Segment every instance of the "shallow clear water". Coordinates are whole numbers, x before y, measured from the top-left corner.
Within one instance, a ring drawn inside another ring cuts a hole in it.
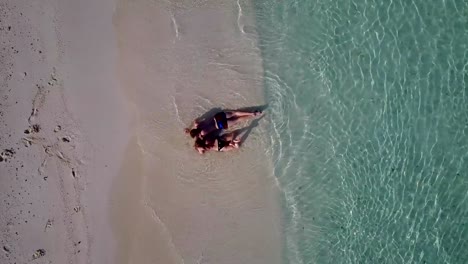
[[[265,86],[270,107],[268,111],[272,121],[272,151],[275,162],[275,172],[284,195],[285,221],[285,263],[468,263],[468,20],[468,2],[459,0],[433,1],[308,0],[284,1],[254,0],[257,26],[265,71]]]

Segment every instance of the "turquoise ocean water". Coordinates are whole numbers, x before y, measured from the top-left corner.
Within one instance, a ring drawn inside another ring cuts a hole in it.
[[[272,155],[275,162],[275,173],[282,190],[285,213],[284,244],[284,263],[468,263],[468,2],[463,0],[428,1],[422,0],[395,0],[383,1],[361,0],[259,0],[254,2],[257,25],[265,72],[265,84],[269,107],[268,112],[272,122]]]

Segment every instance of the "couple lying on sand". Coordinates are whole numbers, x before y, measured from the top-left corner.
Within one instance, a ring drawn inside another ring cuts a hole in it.
[[[194,148],[201,154],[202,154],[209,150],[226,151],[239,148],[241,141],[238,137],[237,131],[221,133],[225,130],[240,122],[252,117],[260,116],[263,112],[259,111],[250,112],[244,111],[221,111],[212,116],[202,120],[195,120],[191,128],[186,128],[185,132],[195,139]]]

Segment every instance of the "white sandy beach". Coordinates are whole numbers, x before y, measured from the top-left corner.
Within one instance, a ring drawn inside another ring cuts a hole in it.
[[[0,74],[0,144],[2,155],[0,166],[0,192],[2,203],[0,208],[1,246],[0,263],[169,263],[281,263],[281,221],[277,189],[274,182],[271,162],[265,154],[266,144],[263,133],[267,118],[261,119],[239,151],[199,155],[192,148],[193,143],[182,131],[193,119],[215,107],[234,108],[263,105],[261,53],[256,46],[255,34],[243,32],[243,25],[253,25],[253,19],[243,15],[238,7],[249,9],[247,2],[219,1],[158,1],[140,0],[66,1],[51,0],[38,2],[2,0],[0,4],[1,19]]]

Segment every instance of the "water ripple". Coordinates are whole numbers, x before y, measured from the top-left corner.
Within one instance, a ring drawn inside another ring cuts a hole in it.
[[[468,98],[466,81],[468,77],[468,29],[466,22],[468,3],[461,1],[444,1],[437,5],[420,0],[404,1],[345,0],[335,1],[255,1],[256,14],[265,71],[265,81],[272,119],[271,152],[275,165],[275,174],[284,193],[287,225],[286,233],[286,263],[468,263],[468,254],[462,249],[467,246],[468,228],[468,181],[465,176],[468,169]]]

